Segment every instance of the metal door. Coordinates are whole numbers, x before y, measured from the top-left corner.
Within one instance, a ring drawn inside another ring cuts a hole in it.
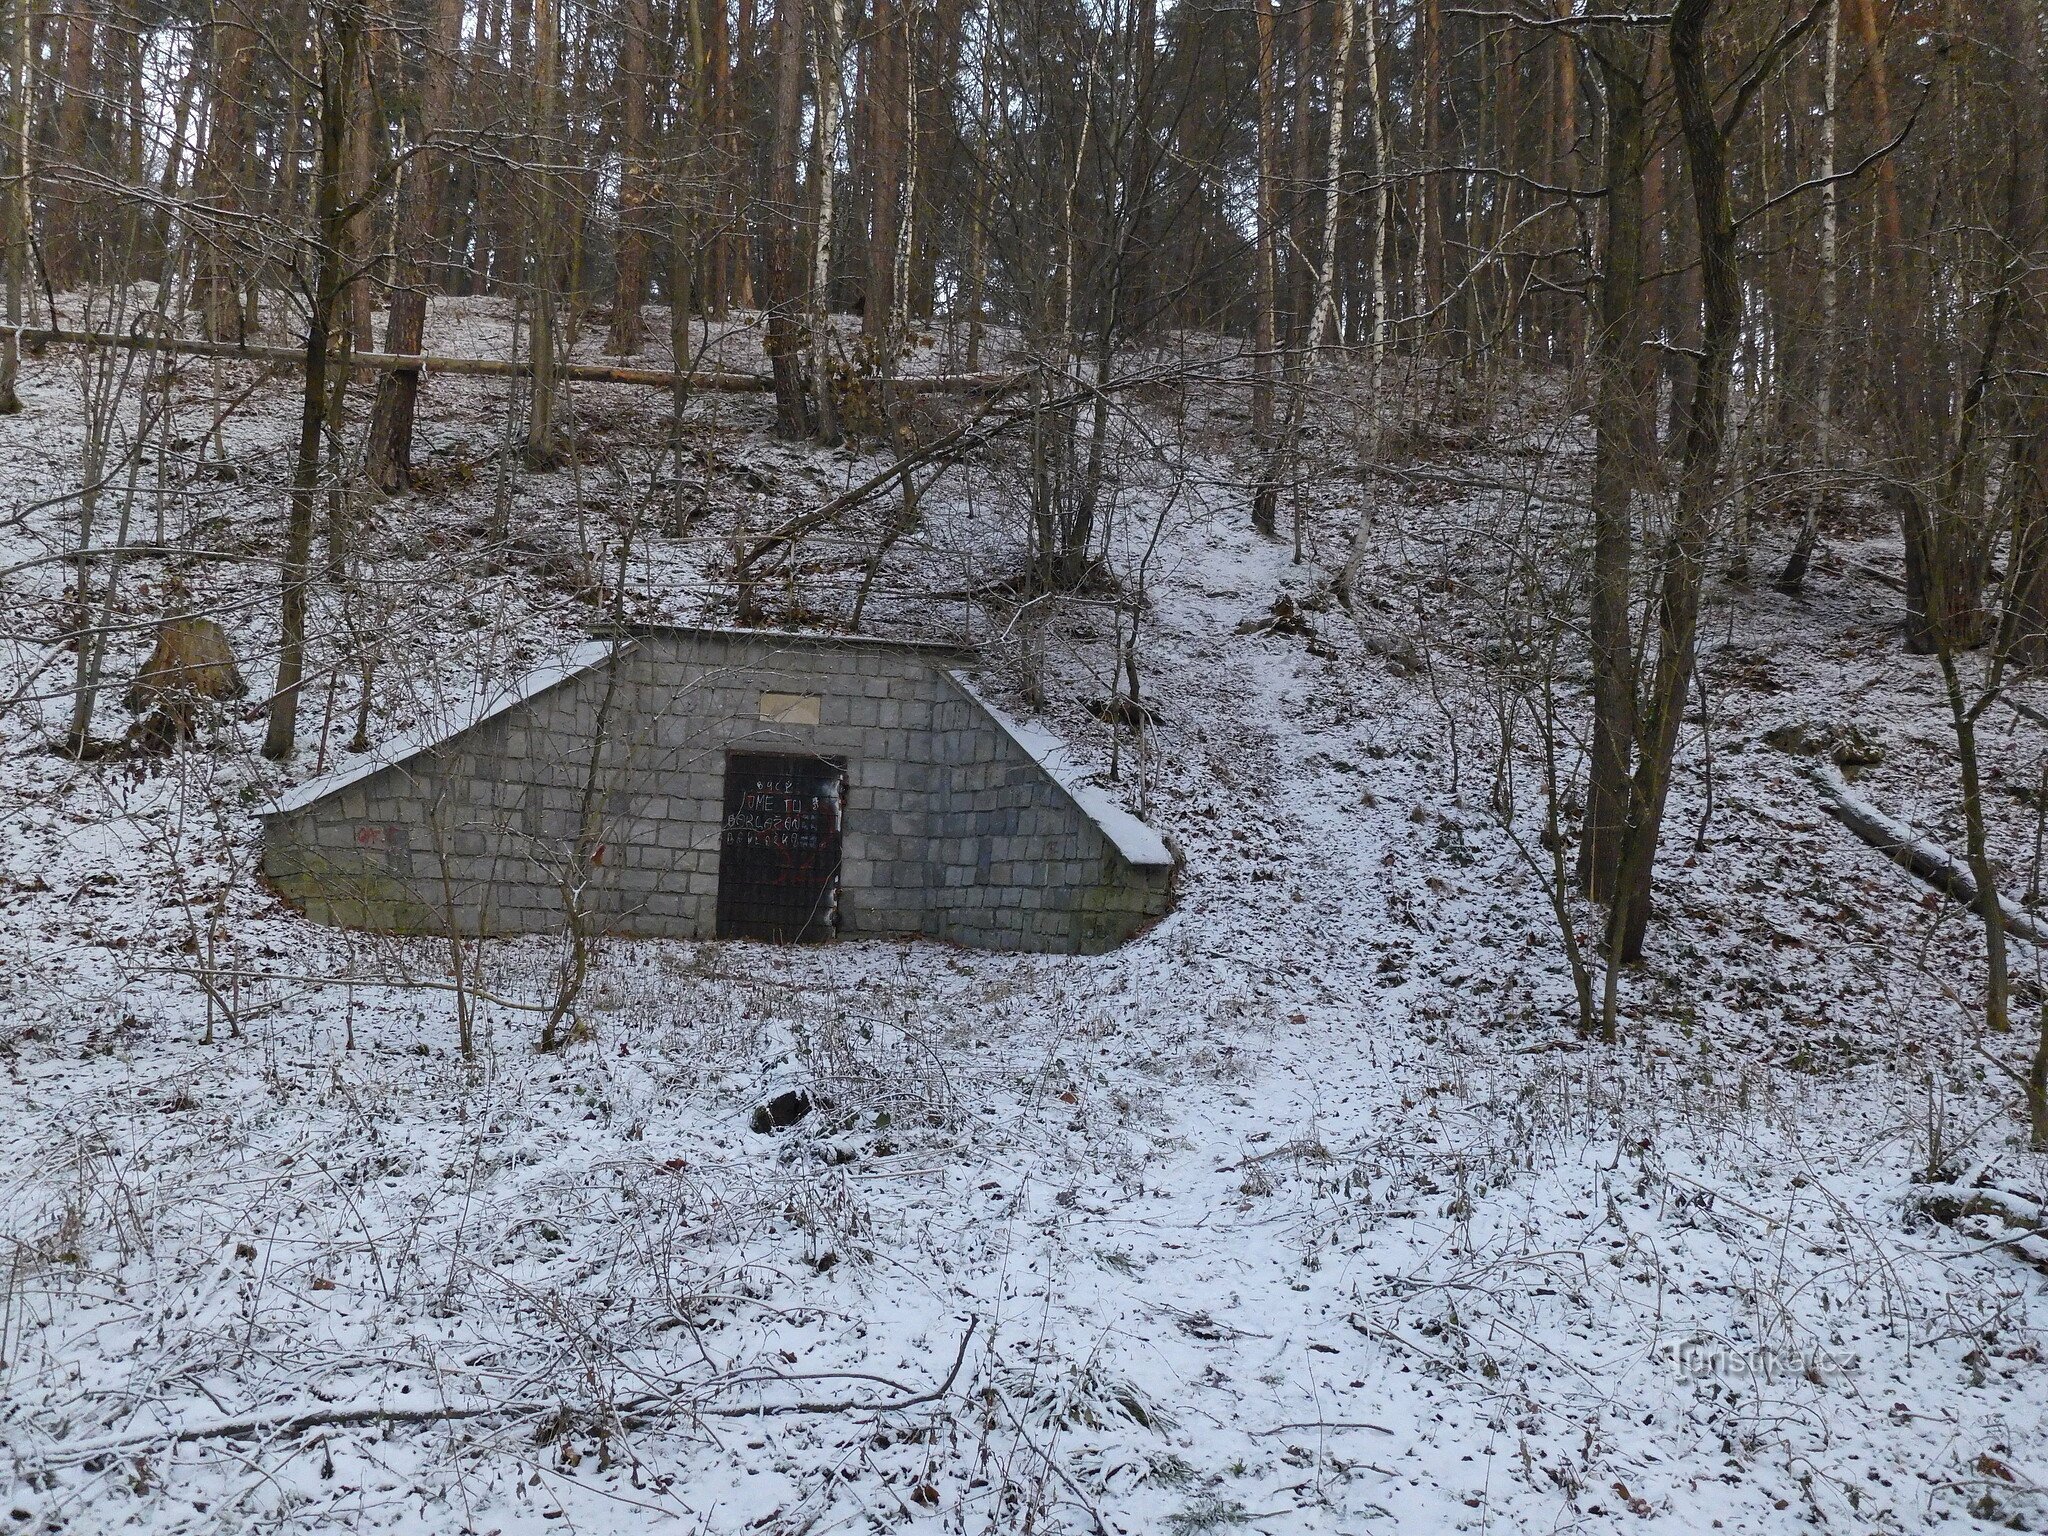
[[[819,757],[734,753],[727,757],[717,910],[717,933],[720,938],[757,938],[783,943],[830,939],[836,931],[845,763]]]

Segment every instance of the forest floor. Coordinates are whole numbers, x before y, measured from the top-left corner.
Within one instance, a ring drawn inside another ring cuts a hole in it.
[[[1585,471],[1577,429],[1542,387],[1414,420],[1363,461],[1333,409],[1303,491],[1305,559],[1246,525],[1241,399],[1161,390],[1120,427],[1111,564],[1147,593],[1137,653],[1154,727],[1116,742],[1085,706],[1112,688],[1117,619],[1098,601],[1012,612],[961,595],[1016,562],[1021,493],[1008,444],[937,491],[877,583],[876,627],[986,641],[988,686],[1063,731],[1186,857],[1175,911],[1143,937],[1103,957],[1009,956],[887,940],[806,948],[640,941],[602,945],[568,1049],[531,1049],[553,945],[488,943],[479,1059],[459,1057],[445,947],[311,926],[254,880],[261,809],[283,785],[343,764],[358,680],[315,670],[301,754],[282,770],[257,758],[260,724],[233,712],[173,758],[58,757],[71,655],[52,655],[77,506],[33,507],[79,483],[80,361],[56,352],[27,366],[25,415],[0,420],[0,564],[10,568],[0,727],[0,1234],[0,1531],[1170,1532],[2048,1528],[2048,1286],[2008,1245],[1914,1217],[1915,1179],[1994,1162],[2013,1188],[2048,1189],[1997,1065],[2022,1043],[1978,1038],[1975,926],[1823,815],[1805,760],[1763,742],[1781,726],[1856,726],[1874,749],[1858,788],[1959,847],[1952,742],[1933,664],[1900,649],[1895,537],[1840,510],[1805,595],[1715,583],[1647,963],[1624,979],[1621,1044],[1582,1041],[1534,834],[1541,775],[1500,743],[1513,694],[1497,662],[1517,551],[1543,551],[1546,500]],[[656,466],[663,396],[579,390],[580,465],[500,480],[505,386],[442,379],[422,401],[423,492],[374,506],[350,602],[321,597],[316,670],[350,633],[382,636],[372,737],[570,646],[593,620],[600,551],[641,520],[624,601],[636,617],[729,618],[731,535],[876,471],[886,459],[774,443],[763,397],[706,397],[690,407],[704,473],[678,488]],[[207,463],[212,373],[195,363],[177,391],[178,457],[159,501],[148,459],[130,533],[205,553],[130,563],[102,735],[164,609],[197,602],[227,623],[257,697],[267,682],[293,385],[229,367],[224,389],[251,389]],[[1985,717],[1997,846],[2016,892],[2039,880],[2040,730],[2002,707]],[[841,612],[885,508],[810,552],[777,601],[786,615]],[[501,310],[447,302],[429,348],[503,347]],[[1375,513],[1356,619],[1326,596],[1367,494]],[[764,1096],[803,1084],[833,1106],[776,1135],[748,1129]],[[1790,528],[1768,523],[1756,565],[1773,569]],[[509,510],[511,545],[480,537],[495,503]]]

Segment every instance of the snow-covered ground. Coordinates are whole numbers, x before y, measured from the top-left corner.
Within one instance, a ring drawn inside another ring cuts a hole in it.
[[[1017,501],[1002,454],[937,493],[877,587],[878,624],[989,641],[988,688],[1059,730],[1186,855],[1178,908],[1150,934],[1102,958],[995,956],[926,943],[603,945],[567,1050],[531,1049],[555,951],[538,940],[483,945],[478,1060],[459,1058],[448,945],[335,933],[295,918],[254,882],[255,812],[283,785],[345,760],[359,678],[315,671],[300,756],[282,772],[254,757],[259,724],[232,715],[177,758],[75,764],[51,754],[70,656],[36,673],[63,618],[61,564],[11,574],[3,691],[37,695],[0,717],[0,1046],[9,1084],[0,1112],[0,1530],[1229,1532],[2039,1527],[2048,1522],[2044,1278],[2003,1246],[1911,1217],[1912,1180],[1932,1162],[2048,1185],[1991,1059],[2018,1043],[1976,1039],[1973,925],[1827,819],[1800,760],[1762,744],[1778,725],[1856,723],[1885,749],[1860,788],[1954,845],[1954,777],[1932,665],[1900,654],[1893,593],[1854,570],[1897,559],[1881,528],[1841,524],[1805,599],[1716,587],[1704,642],[1707,716],[1690,724],[1648,965],[1625,980],[1622,1044],[1579,1041],[1550,904],[1498,814],[1510,796],[1530,827],[1533,770],[1501,774],[1496,555],[1571,443],[1537,393],[1451,440],[1405,439],[1388,475],[1360,477],[1334,424],[1308,500],[1307,562],[1247,529],[1229,403],[1147,401],[1147,447],[1120,467],[1116,534],[1127,574],[1157,528],[1138,652],[1154,729],[1115,748],[1085,705],[1112,686],[1115,617],[1086,601],[1019,616],[960,595],[1000,573]],[[474,684],[567,649],[590,618],[587,557],[649,511],[627,581],[635,613],[720,613],[731,536],[873,471],[882,461],[771,444],[761,398],[709,397],[691,408],[708,463],[686,519],[647,493],[662,397],[592,386],[576,398],[593,443],[579,468],[498,483],[504,385],[441,379],[422,405],[430,493],[377,506],[353,610],[322,596],[316,669],[347,633],[381,635],[372,734],[400,731]],[[199,600],[227,622],[258,697],[268,676],[290,383],[270,382],[226,426],[229,469],[177,469],[165,529],[211,556],[130,566],[115,673],[132,674],[156,613]],[[76,358],[30,364],[27,415],[0,420],[0,565],[63,549],[70,506],[17,512],[76,483]],[[2035,728],[2004,709],[1986,717],[2000,851],[2026,889],[2042,763]],[[842,544],[821,538],[777,603],[839,612],[883,508]],[[1357,622],[1322,597],[1366,489],[1379,498]],[[489,304],[447,304],[429,345],[485,351],[503,326]],[[773,1136],[748,1129],[763,1097],[802,1084],[830,1106]],[[173,423],[200,456],[213,382],[193,364]],[[1315,632],[1243,632],[1288,594]],[[476,533],[502,492],[515,541],[492,548]],[[125,725],[113,686],[98,731]]]

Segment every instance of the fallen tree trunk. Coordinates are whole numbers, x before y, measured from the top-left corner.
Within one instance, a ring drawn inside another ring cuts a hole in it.
[[[1913,1204],[1929,1217],[1993,1247],[2002,1247],[2048,1274],[2048,1229],[2044,1229],[2044,1211],[2041,1201],[1994,1184],[1986,1171],[1953,1183],[1919,1186],[1913,1197]]]
[[[1881,852],[1915,876],[1972,911],[1981,913],[1980,893],[1966,861],[1857,794],[1834,765],[1821,762],[1811,772],[1826,804],[1826,809],[1868,845]],[[2048,934],[2033,915],[2004,897],[1998,898],[2008,931],[2038,946],[2048,947]]]
[[[2048,714],[2014,697],[2010,693],[2002,692],[1998,695],[2001,702],[2025,719],[2039,726],[2048,727]]]
[[[244,342],[44,328],[0,326],[0,336],[13,336],[26,345],[72,345],[166,352],[178,355],[216,357],[299,366],[304,364],[304,348]],[[569,381],[671,389],[679,382],[696,391],[766,393],[774,388],[770,376],[730,371],[698,371],[679,375],[671,371],[574,363],[556,363],[553,374]],[[352,351],[347,358],[352,367],[377,372],[402,371],[477,377],[531,377],[532,362]],[[976,373],[952,375],[910,376],[894,382],[899,391],[912,394],[981,393],[998,388],[1013,376],[1005,374]]]

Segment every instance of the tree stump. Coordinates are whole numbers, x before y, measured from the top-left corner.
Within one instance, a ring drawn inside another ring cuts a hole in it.
[[[198,615],[169,618],[160,626],[152,653],[129,687],[124,702],[130,712],[148,715],[130,731],[131,743],[144,750],[169,751],[191,736],[203,705],[244,697],[248,691],[224,629],[215,621]]]

